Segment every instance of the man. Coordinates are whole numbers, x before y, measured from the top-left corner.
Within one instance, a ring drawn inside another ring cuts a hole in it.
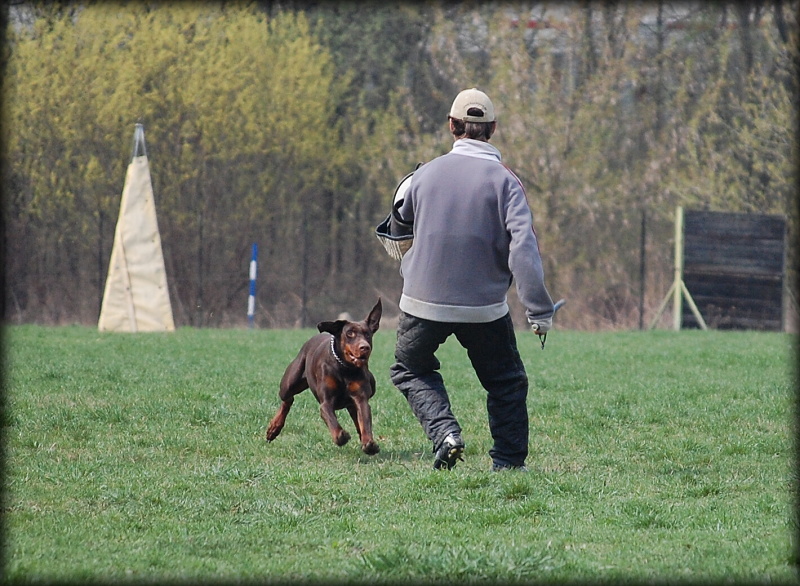
[[[501,153],[489,141],[497,126],[493,104],[486,94],[472,87],[457,94],[447,119],[455,142],[451,151],[417,168],[399,212],[402,221],[413,223],[414,243],[402,259],[403,290],[399,306],[401,310],[394,363],[390,370],[392,382],[403,394],[433,445],[435,469],[451,469],[462,456],[465,444],[440,373],[435,351],[453,333],[465,350],[482,385],[486,389],[489,426],[494,442],[489,452],[495,470],[524,469],[528,452],[527,375],[518,351],[506,296],[513,278],[533,331],[542,335],[551,328],[554,305],[544,283],[543,268],[531,214],[521,182],[501,161]]]

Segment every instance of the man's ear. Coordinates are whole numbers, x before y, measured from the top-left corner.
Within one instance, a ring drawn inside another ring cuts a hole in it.
[[[382,306],[381,299],[380,296],[376,304],[370,312],[365,321],[370,330],[374,333],[379,329],[380,320],[382,313]]]
[[[348,322],[345,320],[338,320],[334,321],[324,321],[317,324],[318,331],[322,333],[323,332],[327,332],[332,334],[338,337],[344,327]]]

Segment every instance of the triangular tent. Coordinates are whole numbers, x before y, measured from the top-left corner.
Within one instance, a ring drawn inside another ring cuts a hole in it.
[[[134,153],[127,170],[109,268],[98,325],[99,331],[132,332],[171,331],[175,329],[169,296],[148,160],[145,149],[143,125],[137,123],[134,138]]]

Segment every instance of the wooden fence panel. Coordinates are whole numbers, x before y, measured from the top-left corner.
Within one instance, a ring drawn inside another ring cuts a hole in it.
[[[786,222],[784,216],[700,211],[685,211],[684,217],[683,280],[706,323],[710,328],[729,329],[783,330],[783,302]],[[684,303],[682,313],[682,327],[699,327],[697,321],[689,308]]]

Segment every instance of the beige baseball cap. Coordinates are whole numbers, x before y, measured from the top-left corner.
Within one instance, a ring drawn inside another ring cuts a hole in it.
[[[455,119],[462,120],[468,122],[491,122],[495,121],[495,114],[493,104],[487,95],[483,92],[475,88],[462,90],[456,97],[452,105],[449,116]],[[483,113],[477,116],[474,110],[470,115],[469,111],[474,108],[479,110]]]

